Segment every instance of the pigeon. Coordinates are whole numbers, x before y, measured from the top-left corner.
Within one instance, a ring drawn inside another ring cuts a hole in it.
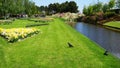
[[[108,51],[104,51],[106,52],[103,54],[107,56],[108,55]]]
[[[68,42],[69,47],[73,47],[73,45]]]

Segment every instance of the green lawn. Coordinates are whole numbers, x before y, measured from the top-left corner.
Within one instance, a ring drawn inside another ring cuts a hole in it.
[[[0,68],[120,68],[120,60],[116,58],[111,55],[105,56],[103,55],[104,51],[102,48],[81,34],[71,27],[67,25],[60,19],[56,19],[52,22],[49,22],[49,25],[41,26],[39,26],[35,27],[39,29],[43,32],[32,37],[26,38],[26,39],[19,42],[12,43],[8,43],[4,38],[0,37]],[[25,20],[16,20],[15,22],[9,25],[0,25],[0,28],[13,28],[24,27],[28,24],[32,24],[36,22]],[[67,44],[67,42],[68,42],[72,43],[74,47],[73,48],[69,48]]]
[[[112,26],[110,27],[120,28],[120,21],[113,21],[111,22],[106,23],[103,25]]]

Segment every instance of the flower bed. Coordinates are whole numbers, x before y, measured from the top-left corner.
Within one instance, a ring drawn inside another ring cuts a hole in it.
[[[4,29],[0,28],[0,35],[7,39],[9,42],[14,42],[19,40],[22,39],[29,37],[35,34],[39,33],[39,30],[34,28],[16,28],[8,29]]]

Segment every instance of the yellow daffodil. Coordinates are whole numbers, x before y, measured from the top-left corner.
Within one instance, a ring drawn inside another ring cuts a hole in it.
[[[22,39],[28,36],[28,35],[35,34],[39,32],[39,30],[34,28],[16,28],[8,29],[4,29],[0,28],[0,35],[1,35],[8,39],[8,41],[12,41],[17,40],[22,38]]]

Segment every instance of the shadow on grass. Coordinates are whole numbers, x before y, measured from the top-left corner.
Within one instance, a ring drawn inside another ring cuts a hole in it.
[[[24,27],[30,27],[41,26],[50,25],[47,23],[43,24],[33,24],[27,25]]]

